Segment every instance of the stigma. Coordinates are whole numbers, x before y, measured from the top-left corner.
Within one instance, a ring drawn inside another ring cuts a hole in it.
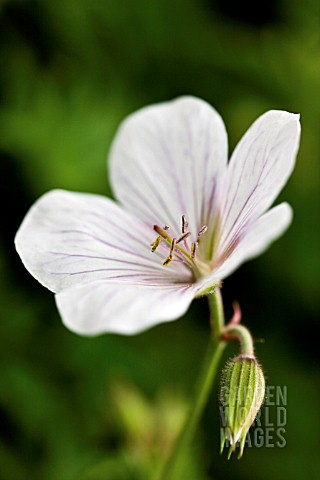
[[[196,277],[202,276],[210,271],[209,265],[200,260],[197,255],[200,240],[207,230],[207,226],[203,225],[197,234],[195,240],[190,243],[189,237],[192,235],[188,228],[188,223],[185,215],[182,215],[181,228],[181,234],[176,237],[170,235],[168,226],[161,227],[158,225],[154,225],[153,228],[157,235],[156,239],[151,244],[151,251],[155,252],[161,243],[169,252],[163,262],[163,266],[167,267],[174,261],[186,264],[191,270],[195,273]]]

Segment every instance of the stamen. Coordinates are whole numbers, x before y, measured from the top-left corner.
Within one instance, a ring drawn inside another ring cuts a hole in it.
[[[188,227],[188,223],[186,219],[186,216],[184,215],[182,215],[182,234],[186,233],[187,227]]]
[[[198,238],[201,236],[207,231],[208,228],[205,224],[200,230],[198,233]]]
[[[176,245],[176,242],[177,244],[175,237],[174,239],[173,237],[170,251],[170,255],[172,255],[173,252]]]
[[[154,242],[150,244],[152,248],[151,251],[154,252],[155,252],[159,245],[161,241],[161,236],[159,235]]]
[[[166,266],[170,264],[173,259],[173,252],[175,248],[176,244],[176,239],[174,238],[173,237],[170,249],[170,252],[168,256],[163,263],[164,266]]]
[[[191,258],[193,259],[195,258],[196,250],[198,246],[198,242],[195,242],[191,244]]]
[[[171,243],[171,239],[170,237],[166,232],[167,228],[162,228],[155,224],[153,228],[158,234],[159,235],[166,240],[170,241]]]
[[[166,267],[172,262],[173,258],[173,250],[175,249],[177,242],[176,238],[173,238],[171,243],[170,252],[169,254],[163,263],[164,266]]]
[[[180,236],[176,242],[177,244],[184,240],[185,240],[192,234],[189,232],[184,233],[182,236]]]
[[[173,260],[173,256],[170,254],[165,260],[163,263],[163,266],[168,266],[171,262]]]
[[[191,257],[189,248],[187,244],[186,240],[191,234],[190,232],[184,231],[181,236],[177,239],[171,237],[167,231],[169,228],[166,224],[163,228],[158,225],[154,225],[153,228],[158,235],[155,241],[151,245],[153,253],[156,250],[162,240],[165,240],[164,248],[169,248],[169,253],[168,257],[164,260],[163,265],[166,266],[170,264],[174,258],[173,252],[178,256],[178,260],[188,265],[192,269],[194,266],[193,262],[193,258]],[[183,215],[182,220],[182,228],[186,230],[188,223]],[[177,244],[182,241],[184,242],[185,248]]]

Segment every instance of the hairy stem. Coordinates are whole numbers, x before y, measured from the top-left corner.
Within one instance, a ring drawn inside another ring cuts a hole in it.
[[[197,384],[195,396],[190,411],[174,448],[158,480],[180,480],[183,476],[183,471],[189,447],[206,404],[216,375],[219,362],[226,346],[226,341],[223,340],[221,336],[224,326],[224,320],[223,305],[220,291],[218,288],[213,295],[209,296],[210,316],[212,331],[212,336],[202,370]]]
[[[240,345],[240,349],[241,355],[248,356],[254,356],[254,351],[253,340],[250,331],[243,325],[230,325],[225,328],[223,332],[225,339],[231,338],[233,337],[239,341]]]

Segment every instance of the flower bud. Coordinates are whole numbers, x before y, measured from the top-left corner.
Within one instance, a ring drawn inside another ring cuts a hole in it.
[[[227,363],[222,376],[220,395],[222,425],[221,454],[227,439],[230,443],[230,448],[228,458],[230,458],[232,451],[235,451],[237,442],[240,441],[240,452],[238,458],[241,458],[244,448],[246,436],[263,402],[265,394],[265,381],[263,372],[261,367],[254,356],[239,355]]]

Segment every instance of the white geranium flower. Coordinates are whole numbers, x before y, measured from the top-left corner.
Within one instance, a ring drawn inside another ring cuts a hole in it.
[[[56,302],[65,326],[79,334],[92,335],[108,332],[133,334],[157,324],[175,319],[184,314],[194,298],[212,290],[245,261],[259,254],[289,226],[292,215],[290,206],[284,202],[268,211],[293,170],[300,137],[299,116],[282,111],[268,111],[256,121],[240,141],[227,164],[227,135],[220,115],[204,101],[189,96],[170,102],[144,108],[128,117],[121,126],[112,146],[109,164],[111,180],[118,203],[102,196],[56,190],[45,194],[31,207],[16,236],[16,248],[25,266],[38,281],[56,294]]]

